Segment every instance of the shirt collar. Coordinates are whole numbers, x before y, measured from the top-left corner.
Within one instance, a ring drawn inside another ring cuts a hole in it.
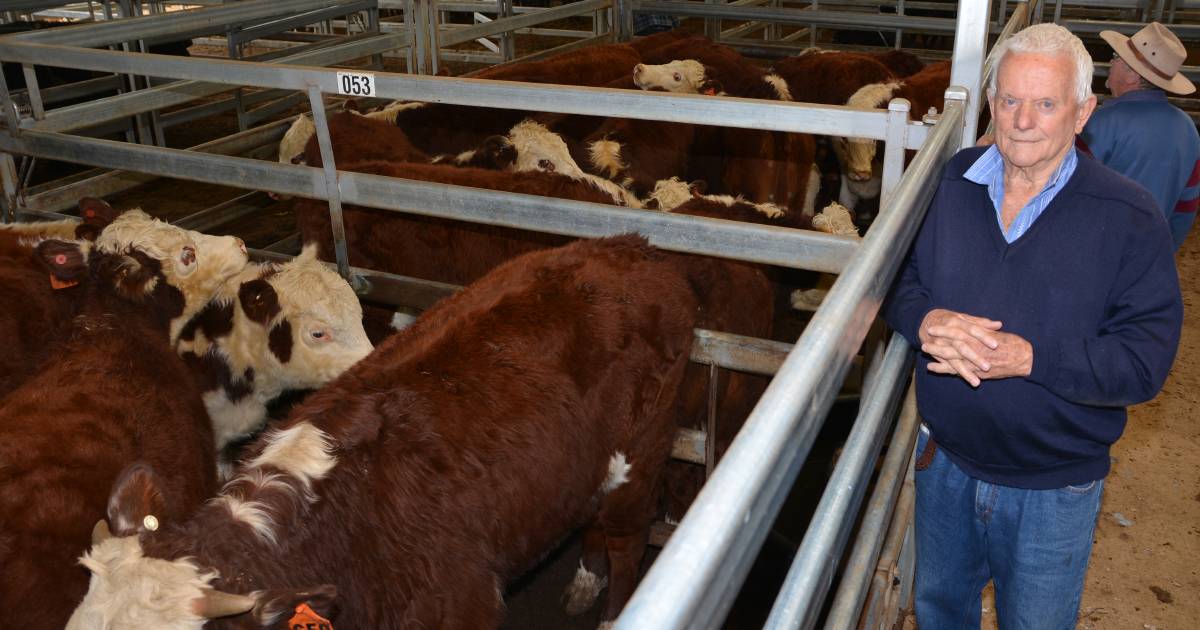
[[[972,165],[964,174],[964,178],[977,184],[986,185],[993,184],[998,177],[1002,181],[1004,163],[996,144],[992,144]],[[1061,179],[1065,173],[1072,173],[1077,163],[1077,151],[1073,145],[1068,151],[1048,180],[1043,190],[1049,189],[1059,185]]]

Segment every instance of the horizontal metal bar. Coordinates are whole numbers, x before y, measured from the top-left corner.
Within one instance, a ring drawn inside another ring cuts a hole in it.
[[[846,107],[712,96],[456,78],[375,72],[377,96],[386,98],[602,116],[618,111],[634,118],[829,135],[846,135],[851,128],[855,137],[884,139],[887,114],[882,110],[859,110]],[[324,93],[337,93],[337,70],[214,59],[192,59],[158,55],[0,42],[0,59],[23,62],[35,59],[52,59],[51,65],[133,74],[300,90],[316,84]],[[60,119],[56,125],[49,125],[50,116],[36,129],[59,129],[68,124]],[[166,105],[170,94],[160,94],[155,107]],[[191,88],[186,102],[202,90]],[[377,37],[402,37],[399,33]],[[314,51],[309,55],[319,55],[328,51]]]
[[[196,32],[223,33],[231,26],[252,21],[293,14],[298,11],[329,7],[329,0],[289,0],[283,3],[276,0],[245,0],[234,4],[173,12],[147,16],[46,29],[11,35],[15,39],[50,44],[59,44],[86,47],[104,46],[134,40],[179,35]]]
[[[122,78],[114,75],[109,75],[63,85],[44,88],[40,88],[40,94],[44,104],[58,103],[67,100],[90,96],[99,93],[114,91],[123,85]],[[13,94],[14,101],[23,104],[28,104],[28,94],[23,91]]]
[[[273,202],[264,193],[253,191],[173,221],[175,225],[187,229],[203,232],[208,232],[220,226],[261,211],[265,206]]]
[[[1059,24],[1077,35],[1094,34],[1098,35],[1102,30],[1112,30],[1127,35],[1132,35],[1145,27],[1145,23],[1135,22],[1122,22],[1103,20],[1061,20]],[[1192,24],[1165,24],[1165,26],[1182,40],[1195,40],[1200,39],[1200,25]]]
[[[118,170],[98,174],[27,197],[26,202],[29,209],[45,211],[57,211],[72,207],[76,204],[79,198],[86,196],[105,197],[111,194],[124,191],[152,180],[157,176]],[[192,147],[190,150],[225,155],[243,154],[256,148],[277,143],[287,131],[293,119],[286,119],[251,129]]]
[[[355,13],[375,6],[375,0],[361,0],[310,11],[295,15],[290,15],[285,18],[274,20],[254,26],[235,30],[231,35],[231,40],[236,44],[246,43],[255,39],[283,32],[295,28],[321,22],[336,16],[341,16],[351,13]]]
[[[616,630],[719,627],[807,455],[847,371],[933,195],[937,182],[935,174],[957,149],[962,130],[963,101],[953,101],[924,150],[918,153],[890,201],[862,242],[861,248],[837,281],[684,518],[616,622]]]
[[[885,437],[890,427],[912,368],[913,349],[902,336],[894,333],[879,369],[878,376],[863,397],[858,414],[799,549],[793,558],[789,572],[778,594],[765,628],[775,629],[812,628],[823,604],[851,530],[850,524],[858,512]],[[907,458],[899,458],[901,465]]]
[[[779,8],[704,4],[692,2],[672,2],[661,0],[641,0],[635,9],[635,13],[658,13],[680,16],[762,21],[783,24],[838,26],[857,26],[867,28],[881,28],[954,33],[956,21],[952,18],[938,18],[872,13],[825,11],[810,11],[787,8]]]
[[[23,120],[29,128],[46,131],[67,131],[144,112],[182,104],[196,99],[231,90],[235,86],[220,82],[178,81],[167,85],[146,89],[70,107],[53,110],[41,121]],[[278,67],[273,64],[304,64],[329,65],[407,45],[408,33],[394,33],[366,37],[323,48],[292,54],[268,64],[258,64],[251,62],[227,62],[267,68]],[[205,64],[220,60],[175,57],[134,53],[116,53],[112,51],[75,49],[67,47],[48,47],[53,50],[69,52],[68,56],[75,60],[108,53],[124,56],[126,60],[141,57],[182,61],[183,65]],[[155,76],[153,71],[147,72],[132,71],[117,73]],[[49,65],[56,65],[96,70],[98,68],[55,63]],[[300,90],[304,87],[286,87],[293,90]]]
[[[770,376],[775,374],[792,348],[792,344],[712,331],[697,330],[691,353],[692,360],[697,363],[712,364],[739,371]]]
[[[338,171],[339,190],[344,203],[579,237],[598,237],[638,231],[663,249],[835,273],[842,269],[860,245],[855,239],[808,231],[607,206],[596,204]],[[319,198],[329,197],[321,169],[117,142],[25,130],[17,139],[0,134],[0,150],[86,164],[112,167],[217,184]]]
[[[586,14],[612,6],[612,0],[582,0],[548,9],[516,15],[464,28],[451,30],[439,29],[438,40],[440,46],[450,46],[474,40],[481,37],[489,37],[516,29]]]

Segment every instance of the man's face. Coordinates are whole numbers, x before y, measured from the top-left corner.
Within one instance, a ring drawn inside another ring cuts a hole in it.
[[[998,71],[996,92],[990,101],[996,128],[995,140],[1006,165],[1037,172],[1055,167],[1073,144],[1075,134],[1080,132],[1095,107],[1095,96],[1080,104],[1076,104],[1074,66],[1069,56],[1014,52],[1006,55]]]
[[[1109,74],[1105,81],[1105,85],[1114,96],[1120,96],[1134,88],[1140,83],[1140,76],[1121,58],[1114,54],[1110,66]]]

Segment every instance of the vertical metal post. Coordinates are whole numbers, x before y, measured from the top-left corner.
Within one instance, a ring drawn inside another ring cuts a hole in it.
[[[705,480],[711,476],[716,465],[717,410],[719,385],[719,367],[713,362],[709,365],[708,392],[708,402],[705,447]]]
[[[35,67],[30,64],[23,64],[22,68],[26,83],[29,101],[33,115],[36,120],[43,120],[45,117],[44,105],[41,97]]]
[[[879,204],[879,212],[888,210],[892,192],[898,186],[904,170],[908,123],[911,104],[906,99],[896,98],[889,102],[883,161],[883,171],[881,175],[881,188]]]
[[[367,31],[372,34],[377,34],[381,33],[380,26],[379,9],[377,5],[366,10],[366,23]],[[384,70],[384,55],[382,53],[371,56],[371,67],[380,70]]]
[[[894,48],[899,49],[903,47],[902,45],[903,29],[897,28],[894,33],[895,37]],[[897,15],[901,16],[905,15],[905,0],[898,0],[897,7]],[[1000,2],[1004,2],[1006,0],[1000,0]]]
[[[342,208],[338,179],[321,91],[318,86],[312,85],[307,89],[320,150],[328,195],[334,249],[339,274],[354,286],[354,279],[350,273]]]
[[[248,127],[249,122],[245,106],[244,99],[243,89],[239,87],[234,92],[234,98],[236,115],[239,131],[245,131]],[[230,28],[226,31],[227,45],[227,54],[229,59],[240,59],[240,45],[235,41],[235,28]]]
[[[404,17],[404,26],[409,35],[409,43],[406,49],[406,73],[413,74],[419,72],[422,45],[421,40],[422,32],[415,14],[416,9],[414,0],[405,0]]]
[[[704,26],[705,34],[709,40],[716,42],[720,40],[721,34],[721,30],[722,21],[718,18],[705,18]],[[722,4],[721,0],[705,0],[705,4]]]
[[[809,47],[816,47],[817,43],[817,27],[815,23],[811,23],[808,25],[809,29]],[[819,10],[818,0],[811,0],[811,10],[815,12],[815,11]]]
[[[428,21],[427,28],[427,38],[429,49],[429,74],[435,75],[439,72],[440,56],[439,18],[437,8],[437,0],[425,0],[428,4],[426,16]]]
[[[975,145],[978,119],[982,98],[980,93],[981,79],[988,37],[988,23],[990,12],[989,0],[960,0],[959,5],[955,37],[950,85],[963,87],[968,90],[963,119],[963,130],[961,147],[966,148]]]
[[[613,23],[610,19],[610,8],[602,8],[593,14],[593,36],[599,36],[607,33],[611,33]],[[615,37],[611,37],[611,41],[617,41]]]
[[[0,153],[0,186],[3,192],[2,200],[3,212],[2,218],[4,223],[11,223],[16,221],[18,209],[18,199],[17,190],[18,176],[15,162],[12,154]]]
[[[0,199],[0,221],[10,223],[16,221],[17,205],[18,176],[15,162],[11,154],[0,153],[0,189],[4,193]],[[6,133],[15,137],[20,134],[20,121],[15,105],[12,100],[6,80],[0,71],[0,109],[3,109],[3,115],[7,128]]]
[[[507,31],[501,34],[500,45],[502,60],[506,62],[511,61],[515,58],[515,31]],[[501,19],[514,16],[513,0],[498,0],[498,5],[499,15]]]

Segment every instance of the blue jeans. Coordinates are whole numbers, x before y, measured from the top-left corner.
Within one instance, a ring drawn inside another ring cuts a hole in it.
[[[980,628],[981,593],[989,579],[994,580],[998,620],[1001,630],[1074,629],[1103,489],[1103,480],[1053,490],[1029,490],[991,484],[966,475],[938,448],[926,468],[915,473],[916,489],[915,535],[917,561],[915,591],[916,619],[921,630]],[[930,439],[924,429],[919,433],[916,453],[920,459]]]

